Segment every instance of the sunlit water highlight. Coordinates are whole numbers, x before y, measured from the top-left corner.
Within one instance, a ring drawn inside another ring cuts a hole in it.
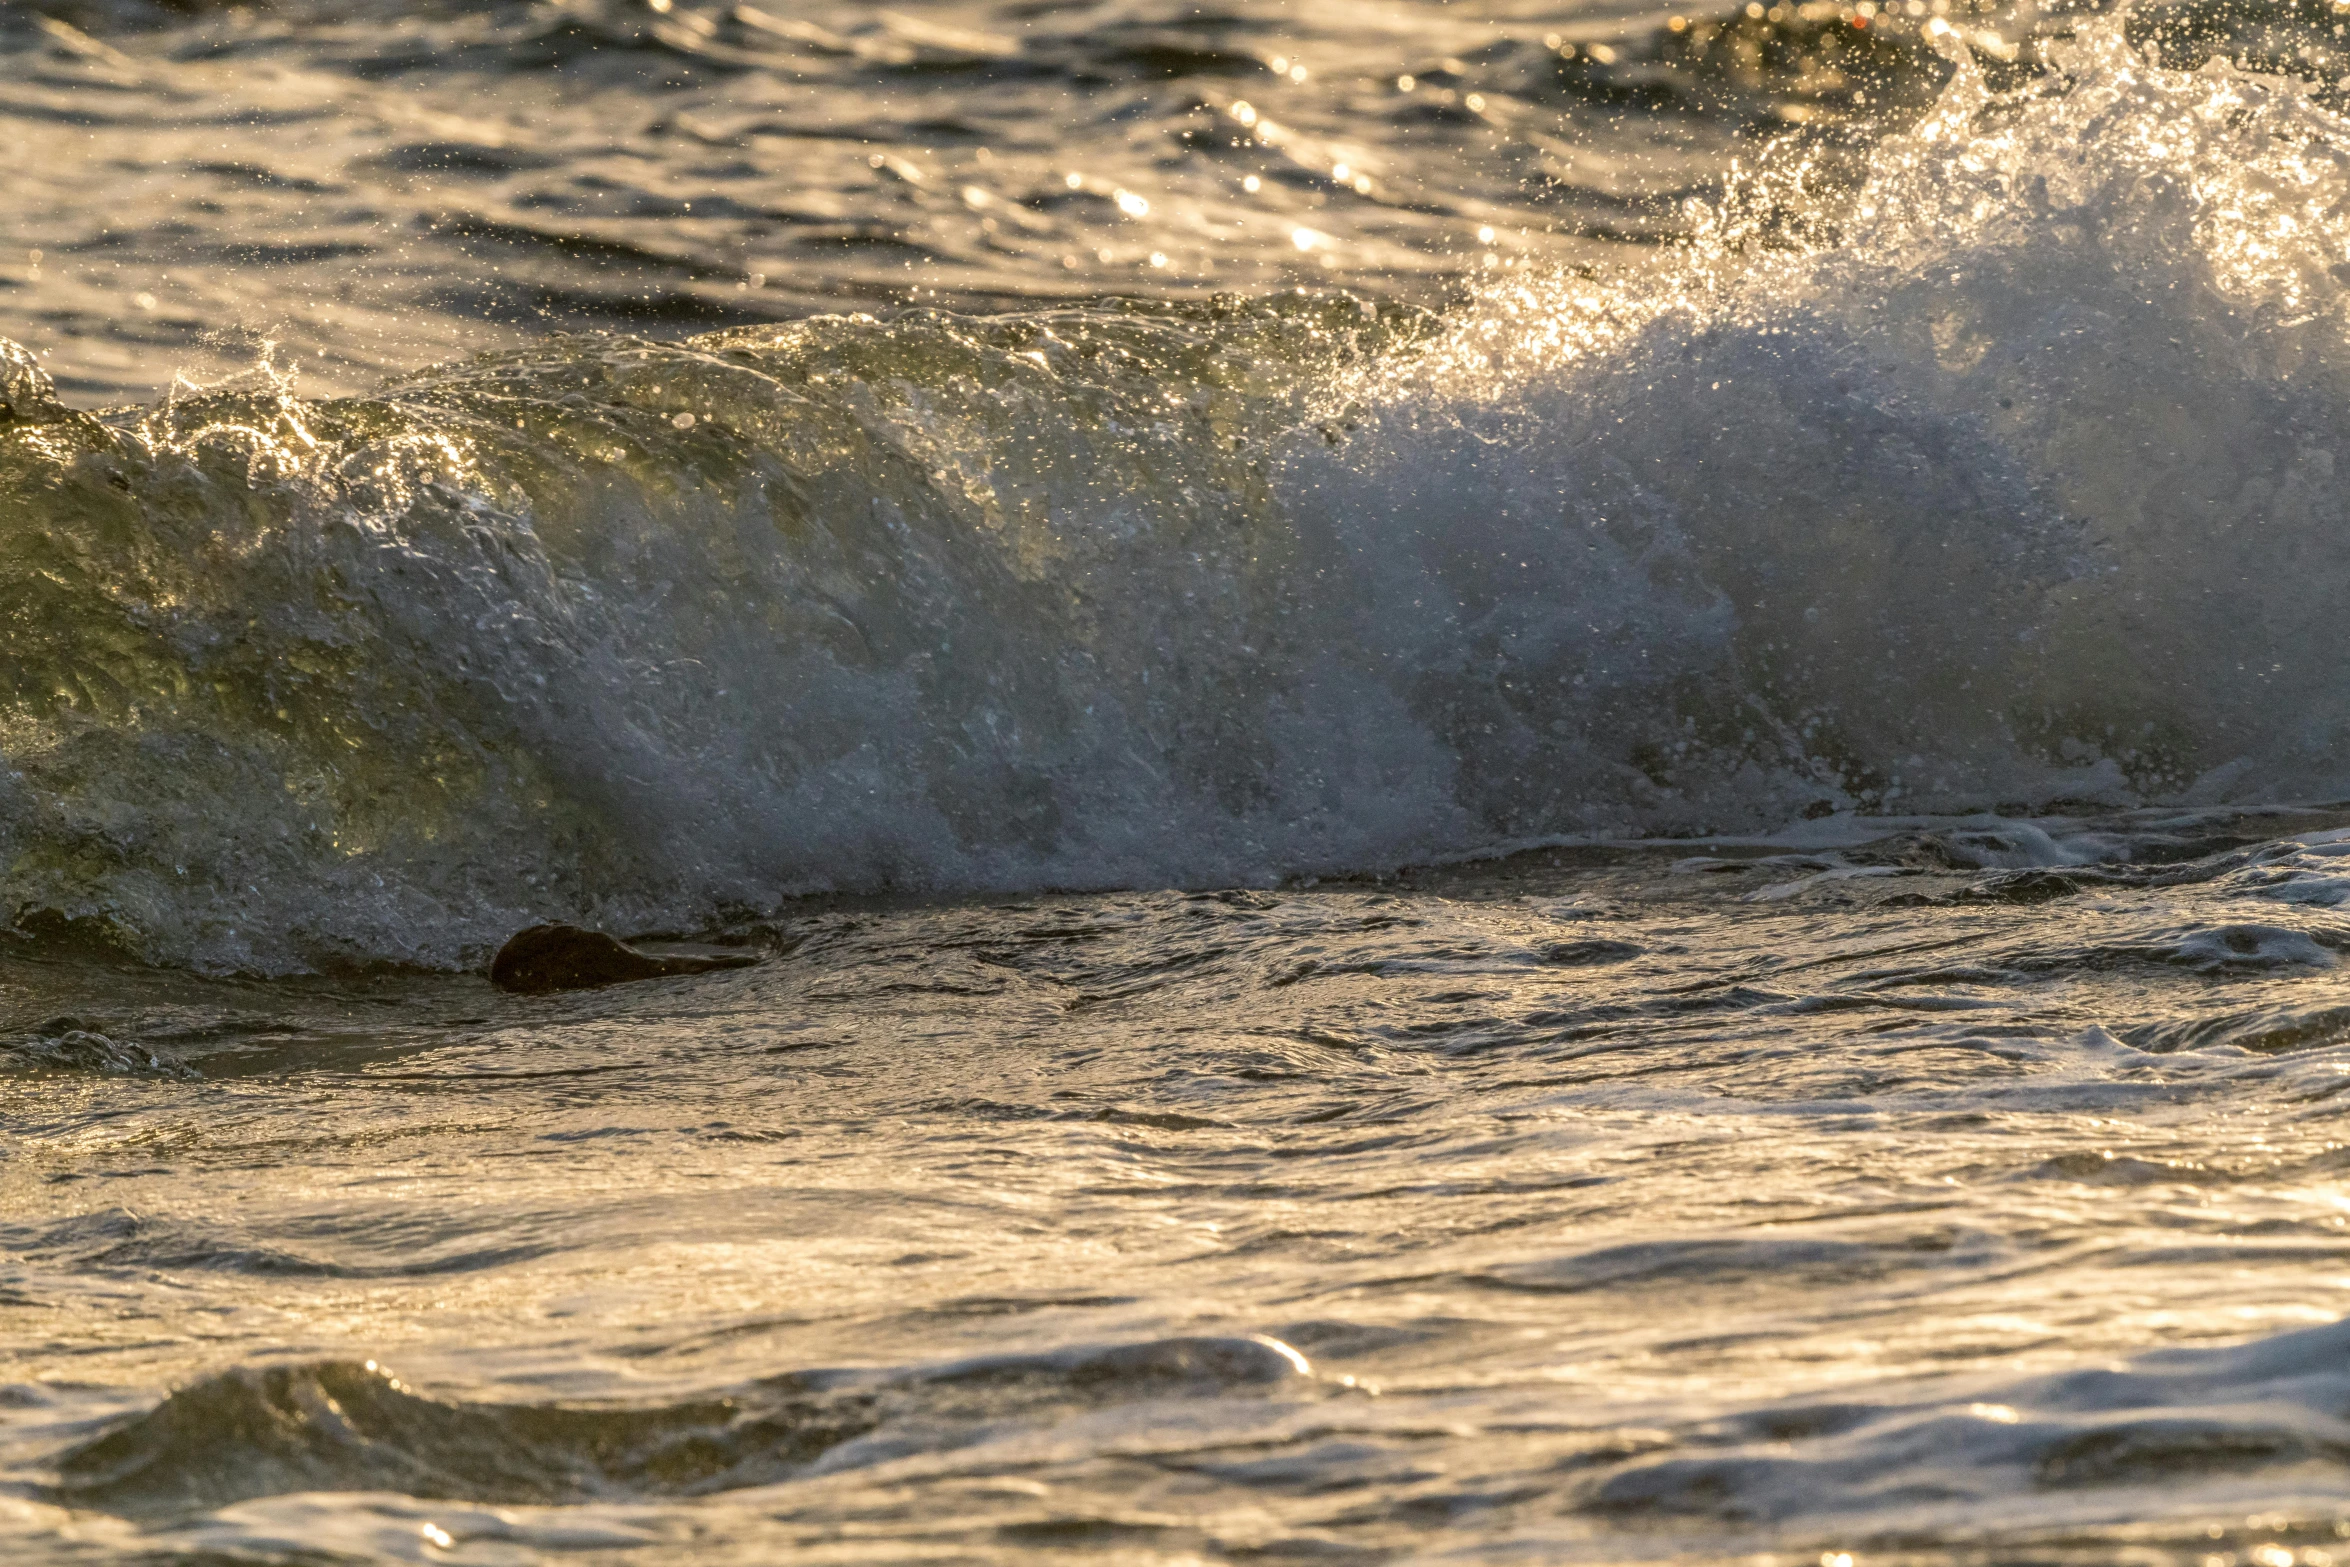
[[[2350,676],[2331,644],[2350,569],[2336,458],[2349,402],[2350,128],[2334,109],[2328,9],[2057,19],[1870,7],[1644,23],[1425,15],[1108,15],[1025,33],[1014,16],[590,7],[295,8],[274,19],[43,10],[0,112],[182,121],[210,59],[376,81],[327,140],[354,225],[419,192],[368,127],[477,75],[663,113],[750,189],[810,94],[885,100],[898,116],[827,199],[908,201],[941,249],[938,308],[795,318],[794,299],[902,300],[829,250],[725,275],[762,238],[634,202],[601,241],[703,247],[571,272],[593,227],[528,180],[610,181],[565,135],[444,160],[513,213],[564,211],[569,247],[498,231],[549,278],[601,278],[485,355],[318,398],[278,360],[104,413],[68,406],[161,377],[59,279],[10,321],[58,373],[0,365],[0,578],[5,584],[0,962],[0,1527],[44,1561],[1666,1560],[2306,1562],[2350,1558],[2340,1094],[2349,1069]],[[497,996],[473,972],[507,931],[550,917],[758,952],[757,967],[550,1000]],[[1091,192],[1018,95],[1041,80],[1182,149]],[[490,311],[420,291],[453,257],[358,270],[406,335],[326,371],[415,366]],[[1557,176],[1425,200],[1463,151],[1396,128],[1501,124]],[[1092,204],[953,192],[909,145],[1004,159]],[[1107,303],[1078,224],[1203,253]],[[695,337],[613,336],[613,298],[662,273]],[[1199,192],[1246,166],[1278,222],[1202,217]],[[1508,203],[1533,241],[1448,251],[1442,237]],[[942,100],[1043,141],[937,131]],[[1299,153],[1348,132],[1345,181]]]

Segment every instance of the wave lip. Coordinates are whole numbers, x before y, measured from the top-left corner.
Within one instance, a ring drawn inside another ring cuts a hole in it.
[[[226,1372],[176,1392],[151,1412],[62,1456],[53,1495],[64,1504],[140,1515],[215,1508],[251,1498],[305,1491],[387,1491],[427,1498],[494,1503],[563,1503],[615,1495],[690,1495],[780,1480],[871,1424],[855,1400],[771,1401],[756,1409],[730,1398],[644,1410],[593,1410],[451,1402],[420,1396],[375,1363],[328,1362]]]
[[[771,1378],[733,1395],[647,1408],[594,1408],[471,1403],[424,1396],[376,1363],[335,1360],[230,1370],[178,1390],[153,1409],[62,1454],[52,1492],[58,1503],[136,1516],[179,1514],[261,1497],[312,1491],[383,1491],[430,1499],[496,1504],[551,1504],[644,1497],[689,1497],[778,1483],[818,1467],[853,1467],[903,1455],[910,1443],[955,1445],[1007,1416],[1051,1419],[1071,1407],[1198,1397],[1313,1380],[1306,1358],[1285,1343],[1261,1336],[1208,1336],[997,1355],[900,1370],[795,1373]]]
[[[2330,1492],[2350,1469],[2350,1424],[2342,1416],[2350,1381],[2342,1366],[2350,1322],[2274,1335],[2232,1348],[2157,1351],[2120,1366],[2055,1374],[1983,1390],[1964,1403],[1938,1400],[1763,1410],[1724,1422],[1709,1434],[1715,1452],[1677,1454],[1621,1467],[1595,1484],[1583,1505],[1611,1517],[1704,1517],[1736,1522],[1821,1525],[1839,1516],[1862,1517],[1888,1538],[1980,1520],[1980,1507],[1997,1499],[2019,1530],[2065,1516],[2067,1494],[2171,1492],[2152,1512],[2166,1517],[2202,1505],[2226,1505],[2229,1484],[2255,1473],[2270,1482],[2298,1473]]]

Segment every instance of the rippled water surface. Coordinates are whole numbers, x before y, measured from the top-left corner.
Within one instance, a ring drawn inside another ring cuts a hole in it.
[[[1479,870],[1270,892],[1061,896],[940,906],[833,905],[723,938],[773,955],[757,969],[552,1000],[501,998],[473,978],[235,984],[60,959],[12,963],[6,1191],[9,1527],[63,1561],[210,1548],[230,1559],[514,1560],[617,1551],[637,1561],[1423,1558],[1616,1561],[1849,1551],[1913,1560],[2190,1560],[2233,1549],[2334,1550],[2349,1400],[2340,1098],[2350,1073],[2339,982],[2350,817],[2333,816],[1943,825],[1844,848],[1553,852]]]
[[[1164,4],[21,0],[0,7],[0,1549],[35,1563],[1507,1562],[2120,1563],[2317,1567],[2350,1560],[2350,1136],[2350,660],[2350,140],[2341,13],[2323,3],[1992,9],[1939,0],[1658,11],[1525,0]],[[481,976],[506,934],[549,919],[755,963],[569,995],[507,996]]]
[[[1714,189],[1729,161],[1775,131],[1921,108],[1941,73],[1898,2],[1872,32],[1827,6],[1681,20],[1617,0],[1565,7],[1514,0],[1249,0],[1213,5],[1132,0],[754,6],[634,0],[289,0],[257,6],[112,0],[19,0],[0,15],[0,114],[21,154],[0,204],[0,330],[42,344],[72,389],[146,396],[175,372],[240,368],[266,340],[322,389],[365,389],[378,374],[565,325],[675,332],[915,300],[970,309],[1130,294],[1164,299],[1332,282],[1426,302],[1491,269],[1606,259],[1685,228],[1678,202]]]

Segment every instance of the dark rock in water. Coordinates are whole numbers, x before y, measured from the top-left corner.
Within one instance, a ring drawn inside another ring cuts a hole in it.
[[[0,337],[0,428],[12,423],[46,424],[70,419],[72,413],[57,399],[51,378],[42,370],[32,352],[11,340]]]
[[[509,938],[492,961],[488,977],[501,989],[526,994],[604,986],[625,982],[747,966],[759,960],[750,954],[660,956],[642,952],[606,934],[567,924],[547,924],[530,927]]]

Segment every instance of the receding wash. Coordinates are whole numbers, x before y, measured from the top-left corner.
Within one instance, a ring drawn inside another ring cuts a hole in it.
[[[793,6],[679,0],[23,0],[0,13],[0,1557],[47,1565],[1269,1562],[2350,1565],[2350,655],[2350,10],[2319,0],[2080,5],[1834,0],[1641,14],[1584,0],[824,0]]]

